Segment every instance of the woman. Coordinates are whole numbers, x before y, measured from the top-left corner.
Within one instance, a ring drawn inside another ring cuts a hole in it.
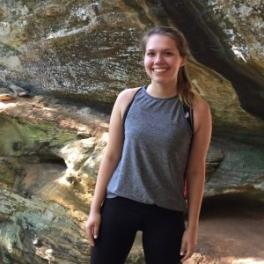
[[[179,263],[189,258],[193,253],[197,242],[198,224],[202,198],[205,175],[205,162],[211,135],[211,118],[209,106],[203,99],[193,93],[191,85],[186,70],[187,59],[190,53],[184,36],[177,29],[166,27],[156,27],[147,32],[143,40],[145,53],[144,58],[145,70],[151,81],[149,85],[122,91],[117,98],[111,115],[109,131],[109,140],[100,166],[93,200],[87,222],[87,235],[92,247],[91,264],[119,264],[124,263],[133,243],[137,231],[141,229],[143,236],[143,246],[146,264]],[[184,224],[185,198],[187,199],[187,225]],[[191,113],[193,113],[193,125],[187,121]],[[187,197],[183,197],[185,182],[188,191]]]

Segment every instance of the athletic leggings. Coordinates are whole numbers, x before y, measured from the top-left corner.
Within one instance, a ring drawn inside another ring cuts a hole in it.
[[[114,198],[106,198],[102,207],[102,219],[98,239],[96,239],[95,245],[92,249],[91,258],[91,264],[124,264],[126,259],[133,244],[137,230],[141,230],[143,234],[142,240],[146,264],[176,264],[180,263],[180,249],[182,236],[185,228],[184,223],[184,216],[183,212],[166,209],[153,205],[144,204],[120,197]]]

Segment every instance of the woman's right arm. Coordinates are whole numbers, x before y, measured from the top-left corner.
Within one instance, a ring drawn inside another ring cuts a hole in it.
[[[90,211],[86,225],[86,228],[88,239],[91,245],[94,246],[94,241],[98,236],[101,219],[100,210],[102,204],[105,197],[106,189],[107,185],[120,158],[123,144],[123,115],[125,110],[133,95],[132,89],[128,89],[121,92],[118,96],[114,105],[111,116],[110,120],[109,131],[109,137],[107,145],[104,151],[103,157],[99,169],[95,189],[93,199],[91,204]]]

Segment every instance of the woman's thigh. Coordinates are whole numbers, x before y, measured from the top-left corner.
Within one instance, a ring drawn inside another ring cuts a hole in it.
[[[185,229],[184,222],[184,214],[181,212],[171,211],[173,210],[162,209],[157,207],[158,209],[149,214],[145,218],[143,233],[143,245],[146,263],[149,264],[163,264],[165,263],[176,264],[180,263],[180,250],[183,233]]]
[[[98,239],[96,240],[95,245],[92,249],[91,258],[91,264],[123,264],[133,244],[134,239],[137,231],[138,225],[138,218],[136,214],[130,211],[123,199],[115,198],[110,199],[106,199],[102,208],[102,220],[100,228],[99,233]]]

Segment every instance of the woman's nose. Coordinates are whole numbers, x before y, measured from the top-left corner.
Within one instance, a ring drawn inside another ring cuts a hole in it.
[[[155,57],[155,61],[153,62],[158,63],[159,63],[163,61],[163,57],[162,54],[157,54]]]

